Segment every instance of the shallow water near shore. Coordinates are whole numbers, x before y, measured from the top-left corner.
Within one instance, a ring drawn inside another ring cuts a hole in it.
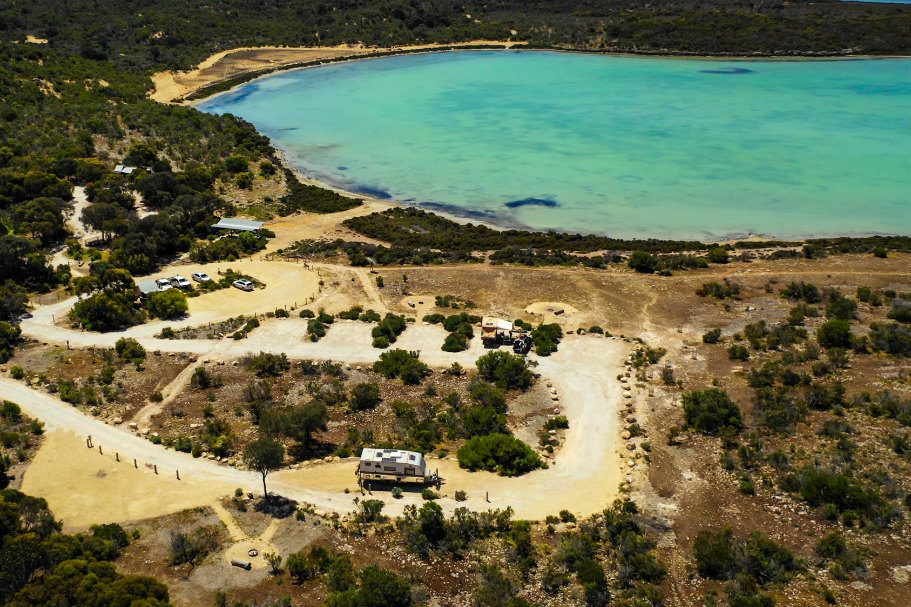
[[[911,234],[911,59],[796,60],[792,61],[688,59],[513,51],[473,51],[410,55],[350,62],[281,73],[262,78],[198,104],[199,110],[243,116],[270,138],[302,172],[345,190],[506,225],[631,237],[719,239],[754,234],[779,237],[877,233]]]

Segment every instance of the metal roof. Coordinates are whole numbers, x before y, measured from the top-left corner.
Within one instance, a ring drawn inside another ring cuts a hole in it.
[[[160,290],[160,288],[156,280],[144,280],[142,281],[137,281],[136,284],[137,287],[143,294],[147,294],[152,292],[156,292]]]
[[[213,228],[246,231],[255,231],[261,228],[264,222],[230,218],[223,218],[218,221],[218,223],[212,225]]]
[[[409,451],[393,449],[385,449],[363,448],[361,455],[361,461],[382,462],[391,462],[414,463],[418,464],[422,463],[423,457],[420,453]]]

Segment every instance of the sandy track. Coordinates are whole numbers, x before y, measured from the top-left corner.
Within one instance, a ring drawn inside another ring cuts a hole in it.
[[[166,449],[136,435],[84,415],[50,395],[0,377],[3,397],[18,402],[27,413],[46,422],[52,433],[25,475],[23,489],[47,498],[56,514],[72,524],[128,520],[161,515],[194,505],[204,505],[238,487],[254,492],[261,483],[260,476]],[[470,473],[460,469],[453,460],[430,460],[446,480],[445,491],[466,490],[469,500],[460,504],[448,497],[440,502],[448,512],[459,504],[479,509],[512,506],[518,517],[536,519],[565,508],[583,515],[604,508],[616,495],[622,474],[617,425],[621,399],[619,385],[613,380],[629,347],[623,341],[595,336],[567,336],[558,353],[549,358],[539,360],[538,371],[555,385],[561,396],[561,405],[571,424],[562,450],[551,467],[516,478],[505,478],[484,472]],[[315,344],[305,338],[306,321],[296,318],[269,320],[244,340],[160,340],[148,337],[144,326],[112,335],[73,331],[47,323],[52,309],[61,314],[67,307],[61,304],[44,308],[23,323],[24,333],[52,342],[83,346],[112,346],[117,337],[134,336],[149,350],[190,352],[226,360],[261,351],[287,353],[290,358],[330,359],[368,365],[377,359],[379,351],[370,346],[371,325],[354,321],[335,323],[325,338]],[[327,510],[346,512],[353,509],[352,495],[344,494],[346,487],[355,492],[354,460],[272,473],[269,489]],[[485,351],[476,338],[467,352],[447,353],[440,350],[446,331],[435,325],[409,326],[395,346],[420,351],[422,360],[435,367],[446,367],[455,361],[469,368]],[[402,500],[392,500],[383,492],[389,514],[400,514],[407,503],[421,503],[418,494],[407,494]],[[143,468],[143,463],[158,466],[159,476]],[[84,439],[92,435],[96,449],[87,449]],[[140,471],[131,467],[131,457],[140,461]],[[127,463],[113,460],[117,451]],[[97,445],[102,444],[105,455],[97,453]],[[179,469],[182,481],[175,479]]]

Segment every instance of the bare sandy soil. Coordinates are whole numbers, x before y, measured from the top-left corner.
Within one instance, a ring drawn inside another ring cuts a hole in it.
[[[219,318],[280,307],[268,294],[279,291],[286,300],[297,294],[296,284],[326,282],[313,305],[335,312],[354,304],[416,316],[428,311],[455,312],[429,307],[431,296],[452,294],[476,302],[474,313],[561,323],[565,331],[597,324],[628,339],[568,335],[552,357],[537,359],[544,381],[553,383],[571,425],[552,467],[512,479],[461,470],[453,458],[428,460],[445,477],[440,503],[448,513],[460,505],[477,510],[513,506],[517,518],[539,519],[565,508],[582,515],[601,510],[621,493],[619,485],[631,479],[633,498],[652,518],[671,576],[663,589],[669,605],[689,605],[715,586],[690,575],[692,542],[700,529],[729,524],[744,533],[759,529],[812,559],[812,544],[831,527],[799,502],[772,495],[757,482],[757,496],[741,495],[735,476],[719,468],[717,440],[690,438],[680,447],[664,445],[668,426],[681,423],[680,391],[705,387],[715,380],[740,403],[751,398],[721,346],[703,346],[700,335],[714,327],[723,327],[726,340],[749,321],[781,322],[790,307],[776,292],[791,280],[803,280],[852,295],[856,285],[907,290],[910,281],[908,255],[893,255],[887,260],[853,254],[818,260],[787,260],[729,264],[665,277],[638,275],[618,266],[605,270],[487,266],[443,266],[378,269],[387,286],[376,289],[375,276],[364,270],[327,264],[250,261],[226,264],[266,281],[266,290],[235,295],[226,309],[216,295],[190,314],[188,324],[199,324],[198,318]],[[56,514],[70,525],[158,516],[192,505],[206,506],[237,488],[260,493],[259,475],[162,449],[144,439],[81,414],[50,396],[1,377],[0,387],[28,413],[75,434],[52,431],[35,462],[25,473],[23,489],[47,497]],[[75,331],[54,324],[52,314],[63,315],[71,302],[39,309],[22,325],[25,334],[50,343],[108,346],[124,335],[134,335],[150,350],[189,352],[204,360],[229,361],[258,351],[285,352],[290,358],[333,359],[360,366],[375,361],[379,351],[370,347],[370,324],[337,321],[319,343],[307,340],[305,319],[269,319],[243,340],[155,340],[148,325],[109,336]],[[282,470],[269,476],[270,490],[313,504],[323,512],[351,512],[357,492],[353,459]],[[839,586],[839,603],[857,605],[871,588],[870,604],[893,605],[902,591],[896,576],[909,563],[901,548],[908,531],[902,528],[875,541],[852,531],[855,540],[878,550],[873,577]],[[404,332],[395,347],[421,351],[421,358],[438,369],[456,362],[468,367],[485,351],[475,339],[467,352],[448,354],[439,350],[446,334],[439,325],[423,325],[419,319]],[[669,364],[686,388],[661,385],[654,366],[648,384],[617,381],[634,336],[669,351],[661,365]],[[879,356],[866,356],[843,377],[850,387],[906,389],[907,361],[885,366]],[[719,302],[694,295],[701,283],[727,278],[742,285],[742,300]],[[238,525],[244,537],[226,521],[235,545],[279,546],[277,537]],[[395,501],[386,489],[372,488],[373,495],[387,503],[384,513],[395,516],[407,505],[422,503],[415,491]],[[816,604],[811,583],[778,598],[795,604]],[[115,462],[111,450],[159,466],[160,473]],[[633,422],[646,428],[647,436],[624,441],[619,434]],[[861,306],[858,329],[886,312]],[[84,446],[87,433],[104,446],[104,456]],[[295,239],[295,221],[288,221],[283,238]],[[162,275],[189,274],[188,266],[176,266]],[[424,297],[425,307],[411,309],[407,301]],[[467,491],[467,502],[454,501],[455,490]],[[824,319],[807,320],[811,332]],[[199,483],[199,492],[182,489]]]
[[[164,103],[172,102],[206,86],[244,74],[284,66],[311,62],[326,59],[344,57],[357,57],[368,53],[425,49],[430,50],[444,46],[463,46],[499,44],[509,47],[518,42],[502,42],[481,40],[447,45],[436,44],[381,48],[370,48],[360,45],[345,45],[326,47],[248,47],[232,49],[216,53],[199,64],[196,69],[188,71],[169,71],[157,73],[152,76],[154,88],[150,95],[151,99]]]

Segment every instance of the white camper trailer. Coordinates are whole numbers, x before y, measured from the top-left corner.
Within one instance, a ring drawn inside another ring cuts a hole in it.
[[[418,484],[437,483],[438,475],[430,472],[427,468],[423,455],[416,452],[392,449],[363,448],[357,471],[358,480],[362,482],[373,481],[390,481],[404,483],[414,483]]]

